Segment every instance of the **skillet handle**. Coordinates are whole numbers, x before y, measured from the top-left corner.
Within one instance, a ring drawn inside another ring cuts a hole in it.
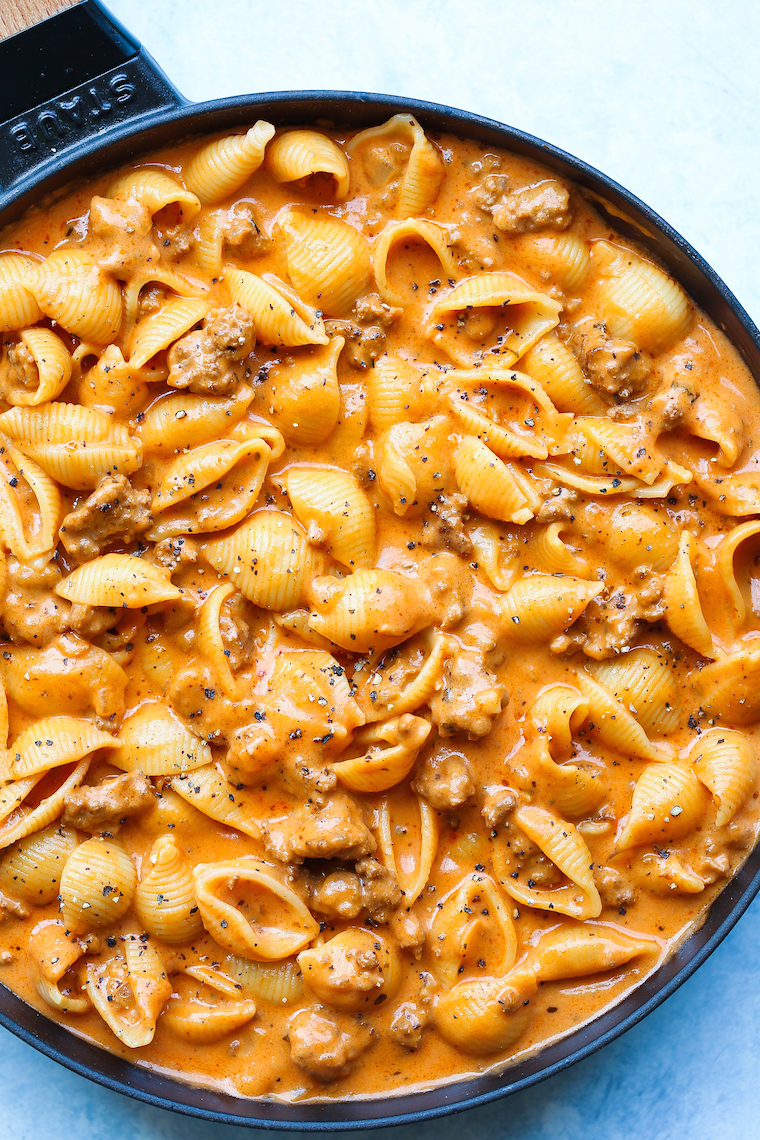
[[[24,184],[60,162],[61,155],[92,140],[105,141],[113,131],[129,121],[187,103],[140,44],[97,0],[83,0],[47,19],[0,42],[0,75],[3,79],[0,91],[0,205],[23,190]]]

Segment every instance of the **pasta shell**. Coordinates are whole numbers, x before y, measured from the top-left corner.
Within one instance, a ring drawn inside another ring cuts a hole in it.
[[[10,553],[23,562],[28,562],[51,551],[56,544],[59,527],[63,513],[61,496],[57,486],[46,472],[17,448],[4,436],[0,434],[0,537]]]
[[[34,406],[56,398],[68,384],[72,374],[72,358],[61,340],[52,332],[43,328],[31,328],[20,332],[20,342],[29,354],[36,377],[34,387],[28,387],[10,361],[8,343],[3,346],[3,359],[0,365],[0,378],[4,397],[10,404],[20,406]]]
[[[134,429],[134,433],[141,441],[145,450],[157,454],[167,454],[186,447],[194,447],[226,434],[242,419],[253,397],[253,390],[246,385],[242,385],[232,397],[217,397],[186,393],[165,394],[151,406]]]
[[[628,935],[611,925],[596,923],[561,925],[543,933],[529,951],[526,966],[534,971],[541,983],[583,976],[615,969],[642,955],[659,954],[661,948],[655,939]]]
[[[151,506],[155,522],[148,532],[148,538],[154,541],[184,533],[202,534],[225,529],[240,521],[254,507],[268,469],[271,453],[269,446],[262,439],[252,438],[240,443],[229,440],[220,440],[202,445],[178,457],[166,471]]]
[[[188,297],[171,297],[159,311],[146,317],[136,325],[131,336],[129,364],[133,368],[141,368],[160,352],[166,349],[206,317],[210,309],[210,304],[205,301]]]
[[[0,831],[0,849],[3,849],[47,827],[62,814],[66,795],[78,787],[86,775],[90,761],[88,757],[80,762],[55,791],[44,799],[34,808],[28,811],[21,802],[20,810],[8,815],[4,824]],[[23,799],[38,781],[32,777],[17,784],[8,785],[8,789],[15,789],[10,798],[15,801],[13,808],[19,805],[19,796]]]
[[[174,270],[157,264],[151,264],[141,273],[134,273],[124,287],[124,316],[122,336],[123,343],[129,343],[139,315],[139,304],[141,291],[149,284],[158,284],[183,297],[205,297],[209,292],[209,287],[204,281],[181,274]],[[154,366],[156,380],[164,379],[166,372],[162,374],[160,369]]]
[[[547,804],[568,818],[585,817],[601,805],[607,792],[607,787],[597,771],[571,763],[556,763],[550,746],[544,737],[539,737],[533,747],[531,759],[532,769],[544,779],[547,789]]]
[[[607,409],[604,399],[586,379],[573,353],[552,331],[539,339],[521,358],[521,368],[541,384],[560,412],[571,412],[583,415],[604,415]]]
[[[279,611],[292,609],[300,603],[314,566],[313,556],[301,525],[289,515],[273,511],[258,511],[229,536],[209,542],[204,547],[204,556],[218,572],[229,577],[236,588],[253,603],[263,608]]]
[[[43,315],[34,294],[40,263],[23,254],[8,251],[0,254],[0,333],[11,332],[34,324],[42,319]]]
[[[637,479],[613,473],[600,477],[586,475],[555,463],[536,463],[533,467],[533,472],[537,477],[551,479],[561,486],[579,490],[588,495],[610,497],[617,495],[628,495],[637,499],[658,498],[666,497],[674,486],[691,482],[693,477],[691,472],[668,460],[664,464],[662,476],[653,484],[649,486]]]
[[[468,529],[478,567],[484,571],[491,586],[502,593],[508,591],[513,584],[518,571],[517,562],[512,550],[498,528],[491,523],[479,522]],[[509,556],[510,562],[506,567],[501,566],[505,555]]]
[[[332,175],[335,182],[335,199],[341,201],[347,196],[349,187],[349,167],[345,156],[335,142],[322,133],[309,130],[291,130],[278,135],[267,148],[265,166],[276,183],[286,183],[304,179],[316,174]]]
[[[403,219],[423,213],[436,200],[445,175],[445,168],[438,150],[427,138],[419,122],[410,114],[400,114],[394,116],[383,125],[365,130],[353,136],[346,148],[349,158],[357,155],[366,145],[376,141],[397,138],[411,147],[406,165],[399,182],[394,212],[397,217]]]
[[[232,784],[219,772],[213,763],[203,767],[193,770],[192,775],[182,774],[171,778],[171,787],[177,794],[204,814],[222,824],[255,838],[259,838],[261,833],[257,818],[261,805],[254,795]]]
[[[526,235],[518,239],[517,245],[521,255],[529,261],[530,267],[538,277],[548,273],[549,277],[568,293],[573,293],[584,285],[590,271],[591,263],[588,243],[573,231],[566,231],[557,235],[537,234]]]
[[[74,489],[93,489],[103,476],[120,473],[129,474],[138,469],[142,460],[141,444],[130,436],[127,428],[114,422],[111,418],[93,409],[71,404],[54,402],[42,408],[13,408],[0,416],[0,430],[8,436],[49,475],[59,483]]]
[[[128,676],[108,652],[85,641],[71,632],[55,637],[45,648],[25,648],[10,646],[0,657],[0,671],[9,695],[23,711],[36,718],[46,717],[51,709],[50,692],[65,692],[68,709],[72,715],[93,711],[99,716],[121,720],[124,712],[124,691]]]
[[[87,996],[76,998],[69,992],[61,992],[59,985],[44,977],[38,977],[36,983],[37,992],[50,1007],[64,1014],[80,1014],[85,1012],[92,1006]]]
[[[643,844],[671,842],[688,834],[704,819],[709,803],[707,794],[691,769],[675,762],[664,762],[647,766],[637,782],[633,794],[630,812],[621,822],[616,838],[616,847],[620,851]]]
[[[412,421],[426,414],[427,396],[422,374],[416,368],[400,357],[385,354],[374,362],[374,367],[368,371],[366,378],[366,394],[370,424],[378,431],[390,429],[401,421]]]
[[[569,576],[557,577],[553,575],[538,574],[521,578],[501,600],[501,608],[505,629],[513,640],[536,643],[549,641],[571,625],[583,612],[590,601],[600,593],[604,586],[602,582],[589,582]]]
[[[158,701],[147,701],[126,719],[122,726],[117,748],[109,755],[110,762],[123,771],[139,771],[148,776],[172,776],[177,773],[190,771],[211,763],[211,750],[208,744],[188,731],[170,707]]]
[[[588,670],[612,692],[614,696],[628,708],[648,733],[667,735],[677,728],[680,717],[680,701],[678,688],[669,660],[651,649],[641,648],[618,656],[611,660],[588,664]]]
[[[718,573],[728,593],[738,632],[747,625],[748,618],[754,608],[751,594],[752,588],[752,573],[756,564],[757,541],[744,551],[744,573],[740,572],[737,578],[737,558],[741,558],[741,547],[746,543],[760,535],[760,521],[752,520],[736,526],[722,538],[717,548],[715,560]]]
[[[234,698],[237,696],[235,680],[230,665],[220,628],[222,606],[236,591],[230,582],[213,588],[198,612],[198,642],[202,652],[211,665],[212,669],[219,679],[220,687]]]
[[[497,356],[500,365],[508,368],[543,336],[558,324],[561,305],[548,296],[534,291],[512,273],[481,273],[465,279],[435,302],[430,310],[425,331],[427,336],[443,348],[454,361],[464,367],[480,364],[489,356]]]
[[[119,609],[124,608],[138,609],[146,606],[175,600],[181,597],[182,591],[171,583],[170,570],[157,567],[134,555],[111,553],[89,561],[72,572],[56,587],[56,593],[71,602]]]
[[[649,891],[671,897],[674,890],[681,894],[697,894],[703,892],[706,882],[681,860],[675,850],[662,849],[659,851],[646,853],[634,860],[631,869],[634,883],[639,883]]]
[[[540,500],[528,478],[516,464],[502,462],[480,439],[473,436],[465,436],[457,448],[454,459],[454,467],[457,485],[475,509],[488,517],[519,524],[523,524],[533,518],[540,505]]]
[[[324,468],[293,467],[286,472],[284,483],[295,514],[311,536],[314,529],[319,533],[310,540],[325,548],[334,559],[350,570],[374,565],[376,557],[376,530],[375,513],[371,502],[354,477],[343,471]]]
[[[650,567],[659,573],[668,569],[676,556],[678,548],[677,535],[666,518],[656,509],[642,503],[626,502],[615,507],[604,515],[598,534],[597,541],[601,542],[607,555],[627,574],[641,573],[643,567]]]
[[[312,611],[309,618],[310,628],[345,649],[355,653],[384,650],[403,641],[429,624],[428,605],[420,583],[394,571],[382,569],[360,569],[342,581],[326,577],[315,579],[312,584]]]
[[[103,272],[93,255],[81,249],[57,249],[39,266],[33,292],[40,309],[68,332],[94,344],[103,345],[117,339],[122,319],[122,296],[119,284]]]
[[[11,894],[33,905],[44,906],[54,902],[58,895],[61,877],[66,861],[77,845],[76,833],[69,828],[51,826],[24,839],[5,852],[0,863],[0,885]]]
[[[705,620],[694,574],[693,560],[696,543],[687,530],[682,530],[680,536],[677,559],[670,569],[665,580],[662,596],[665,618],[673,633],[690,648],[708,658],[717,658],[708,624]]]
[[[625,705],[615,698],[608,688],[596,680],[583,670],[578,670],[575,678],[577,686],[589,701],[588,731],[593,736],[627,756],[650,760],[661,760],[661,755],[651,743],[644,730]]]
[[[89,720],[66,716],[52,716],[36,722],[17,737],[11,749],[12,761],[12,779],[18,780],[37,775],[56,767],[78,762],[95,751],[104,748],[115,748],[118,742],[109,734],[98,729]]]
[[[692,673],[690,677],[697,692],[702,697],[702,706],[708,714],[720,716],[725,721],[741,725],[752,725],[760,715],[760,650],[741,650]]]
[[[590,455],[599,458],[599,466],[592,466],[583,461],[587,458],[582,451],[574,451],[581,459],[581,465],[594,474],[603,474],[607,471],[610,460],[615,466],[617,474],[622,471],[639,479],[651,486],[662,472],[664,459],[657,451],[652,436],[638,424],[622,424],[603,417],[577,417],[573,425],[575,433],[583,433],[590,445]]]
[[[408,911],[420,896],[429,880],[439,843],[439,823],[437,813],[419,794],[417,800],[419,815],[419,839],[418,850],[411,854],[408,849],[402,853],[400,849],[401,838],[394,835],[393,810],[387,797],[381,802],[378,812],[377,841],[384,866],[396,875],[404,897],[403,905]]]
[[[201,204],[198,198],[188,190],[184,189],[173,177],[161,170],[141,168],[123,175],[110,185],[107,192],[107,197],[116,199],[137,201],[147,209],[151,217],[169,205],[181,206],[183,220],[188,221],[200,211]]]
[[[251,314],[254,320],[258,340],[266,344],[281,346],[293,346],[313,344],[326,345],[329,341],[321,315],[313,308],[304,303],[295,292],[270,273],[261,278],[249,272],[232,267],[226,267],[225,276],[231,300],[242,304]]]
[[[513,967],[517,953],[517,938],[515,928],[503,894],[490,877],[479,873],[475,873],[468,876],[441,901],[434,916],[430,931],[435,974],[446,988],[465,980],[461,976],[468,968],[473,967],[491,977],[501,977]]]
[[[367,751],[361,756],[333,764],[332,769],[340,781],[351,790],[366,794],[373,794],[386,791],[404,779],[410,772],[421,749],[430,735],[431,725],[426,719],[406,713],[401,716],[377,726],[363,735],[362,743],[368,745]],[[380,741],[389,744],[387,748],[380,747]]]
[[[66,930],[74,934],[83,934],[90,930],[112,925],[124,915],[131,905],[136,883],[136,873],[131,858],[116,839],[90,838],[79,845],[66,862],[60,882],[61,913]]]
[[[263,163],[266,145],[276,132],[272,125],[260,120],[244,134],[224,137],[206,145],[199,150],[184,171],[184,180],[188,190],[196,196],[203,205],[214,204],[228,197],[242,186],[245,182]]]
[[[154,843],[147,861],[148,868],[136,889],[134,899],[134,909],[138,919],[146,931],[169,945],[177,945],[191,941],[202,932],[203,926],[196,902],[191,872],[185,865],[173,836],[164,835],[159,837]]]
[[[239,1029],[246,1024],[255,1016],[256,1010],[255,1002],[249,1000],[212,1006],[199,1002],[186,1001],[172,998],[168,1003],[161,1019],[162,1026],[167,1029],[176,1037],[197,1044],[210,1044],[221,1040]]]
[[[378,291],[385,302],[391,305],[404,306],[411,298],[405,297],[392,287],[388,278],[388,262],[393,248],[403,241],[407,247],[411,242],[421,242],[427,244],[437,256],[441,264],[444,277],[450,281],[459,275],[457,261],[449,246],[450,236],[449,230],[439,223],[419,218],[410,218],[404,221],[387,223],[375,244],[372,259],[373,269]]]
[[[338,337],[331,340],[327,346],[308,350],[296,358],[280,362],[270,369],[262,387],[267,413],[290,443],[311,446],[324,442],[331,434],[336,426],[340,412],[341,398],[337,374],[337,362],[345,343],[344,338]]]
[[[380,998],[387,1000],[395,996],[401,981],[401,967],[397,949],[391,941],[374,930],[347,928],[323,944],[301,951],[297,960],[307,986],[319,1001],[338,1009],[354,1012],[375,1006]]]
[[[367,683],[370,690],[369,701],[365,700],[365,710],[368,722],[390,717],[398,718],[424,706],[442,686],[444,668],[447,660],[456,654],[458,645],[455,639],[439,631],[429,637],[422,633],[428,651],[417,673],[397,692],[391,691],[390,696],[377,689],[377,680],[373,672]],[[384,667],[381,661],[379,668]]]
[[[0,678],[0,754],[3,754],[7,748],[8,743],[9,725],[9,718],[7,698],[4,684]],[[6,562],[4,554],[0,554],[0,591],[4,592],[6,577]]]
[[[599,313],[613,335],[630,339],[642,350],[656,354],[670,347],[688,333],[693,317],[693,309],[685,292],[673,279],[655,264],[640,257],[631,251],[604,241],[595,241],[592,247],[593,264],[604,280],[599,287]]]
[[[511,848],[506,847],[499,839],[495,840],[492,850],[493,865],[502,886],[517,901],[537,909],[550,910],[582,920],[598,917],[602,909],[602,903],[592,873],[593,860],[583,837],[571,823],[560,819],[545,809],[537,806],[524,806],[516,809],[513,815],[514,822],[571,883],[554,888],[543,888],[532,886],[530,881],[522,882],[523,872]]]
[[[157,1020],[172,992],[164,961],[157,949],[148,942],[131,935],[124,942],[124,957],[113,958],[102,964],[88,963],[86,989],[94,1007],[118,1039],[129,1048],[139,1048],[147,1045],[153,1040]]]
[[[246,856],[221,862],[197,865],[194,870],[195,892],[204,926],[218,944],[236,955],[256,961],[272,961],[293,956],[312,940],[319,931],[319,925],[296,893],[276,877],[271,866],[252,857]]]
[[[475,980],[461,983],[440,997],[434,1010],[434,1024],[439,1034],[451,1045],[464,1054],[482,1056],[508,1049],[515,1044],[525,1031],[532,1017],[532,1007],[530,1000],[536,989],[536,979],[526,972],[516,971],[511,978]]]
[[[556,521],[541,529],[531,544],[531,551],[537,569],[552,575],[566,575],[584,578],[589,578],[594,574],[587,559],[562,539],[562,533],[568,524]]]
[[[553,754],[556,750],[566,753],[570,750],[574,733],[578,730],[589,715],[589,701],[579,690],[570,685],[561,683],[548,686],[538,695],[531,708],[531,720],[538,733],[547,735]]]
[[[498,424],[455,393],[450,393],[447,399],[448,406],[463,426],[468,435],[478,438],[484,442],[490,450],[503,459],[518,458],[524,456],[545,459],[548,455],[547,447],[538,437],[521,435]]]
[[[347,314],[367,284],[371,267],[369,246],[360,232],[352,226],[330,216],[309,216],[292,209],[278,216],[276,224],[283,235],[288,274],[297,294],[309,304],[333,317],[341,317]]]
[[[715,825],[721,827],[730,822],[756,786],[758,769],[756,749],[754,743],[742,733],[731,729],[713,728],[705,732],[695,742],[689,755],[690,761],[697,776],[712,794],[718,809]]]
[[[259,1001],[278,1006],[291,1004],[301,1000],[304,992],[303,977],[301,970],[296,960],[287,960],[274,963],[259,963],[232,955],[225,960],[225,967],[229,975],[240,988],[240,993],[254,998]]]

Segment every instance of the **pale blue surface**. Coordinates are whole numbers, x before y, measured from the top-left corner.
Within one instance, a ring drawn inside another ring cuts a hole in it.
[[[721,5],[712,0],[426,0],[268,0],[111,0],[112,10],[139,36],[188,98],[201,99],[255,90],[331,87],[391,92],[446,102],[518,125],[590,161],[641,196],[681,231],[722,275],[757,321],[760,315],[757,113],[760,102],[760,5],[743,0]],[[760,1133],[760,906],[757,902],[706,965],[667,1003],[625,1037],[568,1072],[517,1097],[445,1120],[388,1132],[396,1140],[488,1140],[498,1137],[540,1140],[754,1140]],[[216,1127],[137,1104],[76,1077],[0,1030],[0,1140],[45,1140],[62,1137],[93,1140],[243,1140],[244,1129]]]

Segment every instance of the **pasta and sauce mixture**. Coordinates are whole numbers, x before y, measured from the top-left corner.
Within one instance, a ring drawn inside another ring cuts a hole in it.
[[[1,546],[0,980],[51,1018],[137,1063],[242,1096],[312,1097],[383,1096],[500,1067],[589,1020],[639,984],[698,924],[758,839],[756,736],[760,713],[760,448],[757,389],[736,351],[659,265],[606,224],[577,190],[528,160],[448,136],[428,136],[408,113],[354,135],[268,126],[173,148],[40,205],[4,233],[0,258],[0,534]]]

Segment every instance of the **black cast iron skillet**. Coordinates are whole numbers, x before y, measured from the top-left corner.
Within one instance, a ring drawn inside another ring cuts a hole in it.
[[[188,105],[138,42],[94,0],[85,1],[1,43],[0,146],[0,226],[18,218],[29,205],[69,182],[189,135],[250,126],[259,117],[281,126],[329,121],[355,129],[378,124],[397,112],[412,111],[426,129],[472,138],[534,158],[575,183],[620,231],[639,240],[655,254],[736,345],[755,376],[760,378],[760,333],[726,285],[678,233],[630,193],[594,169],[550,145],[505,125],[445,106],[375,94],[334,91],[262,93]],[[424,1092],[359,1101],[295,1104],[242,1100],[175,1081],[121,1059],[83,1041],[41,1015],[0,985],[0,1023],[27,1043],[79,1074],[144,1102],[222,1123],[294,1130],[343,1130],[414,1122],[470,1108],[529,1087],[591,1054],[640,1021],[691,975],[726,936],[760,889],[760,845],[714,903],[703,926],[660,968],[620,1004],[537,1055],[497,1075],[482,1076]]]

